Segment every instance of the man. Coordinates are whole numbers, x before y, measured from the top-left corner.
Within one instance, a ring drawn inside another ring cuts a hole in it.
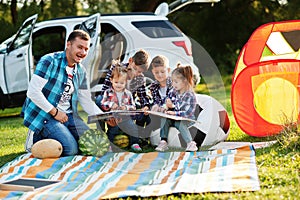
[[[57,140],[63,145],[63,156],[74,155],[78,153],[78,140],[80,135],[89,128],[78,115],[77,105],[79,101],[84,111],[91,115],[98,114],[102,112],[92,100],[88,88],[85,68],[82,66],[81,61],[87,56],[90,44],[90,38],[88,34],[81,30],[74,30],[68,37],[66,50],[62,52],[56,52],[46,55],[41,58],[31,79],[27,93],[27,97],[24,106],[24,125],[34,132],[33,141],[34,143],[42,139],[48,138]]]

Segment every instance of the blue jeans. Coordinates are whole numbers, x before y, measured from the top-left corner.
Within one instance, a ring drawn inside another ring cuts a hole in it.
[[[168,138],[169,130],[170,127],[174,127],[178,129],[183,138],[186,143],[188,143],[192,141],[192,138],[190,132],[188,128],[188,124],[190,123],[183,121],[175,120],[164,118],[162,118],[161,123],[160,137],[163,138]]]
[[[129,137],[130,145],[135,144],[137,144],[139,141],[138,132],[138,128],[136,124],[134,123],[132,119],[125,119],[123,118],[121,122],[117,123],[119,124],[113,127],[108,125],[107,135],[110,141],[113,142],[115,136],[120,134],[120,130],[127,134]]]
[[[136,120],[136,124],[139,126],[143,127],[148,125],[149,123],[150,125],[151,119],[149,115],[145,115],[144,113],[139,113],[141,114],[133,115],[132,118],[134,120]]]
[[[59,141],[62,145],[63,149],[62,156],[67,156],[74,155],[78,154],[78,140],[81,135],[87,130],[90,128],[83,122],[83,120],[78,116],[76,116],[72,114],[67,114],[68,116],[68,120],[66,123],[62,123],[52,118],[44,124],[43,130],[39,133],[34,133],[33,143],[34,143],[42,139],[53,139]]]

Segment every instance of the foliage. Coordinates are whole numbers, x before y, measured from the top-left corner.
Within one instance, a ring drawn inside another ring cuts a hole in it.
[[[222,73],[228,74],[232,73],[240,50],[255,29],[261,25],[269,22],[293,19],[299,19],[300,15],[299,9],[295,1],[291,1],[286,5],[280,6],[277,1],[263,0],[260,1],[256,0],[223,0],[213,6],[209,5],[197,4],[189,5],[169,16],[170,20],[177,23],[176,24],[179,28],[188,35],[200,43],[209,53],[216,63]]]
[[[116,13],[120,12],[120,7],[119,9],[118,4],[116,0],[101,0],[103,1],[95,0],[85,0],[87,1],[83,1],[89,6],[83,10],[88,14],[99,12],[102,13]]]
[[[240,50],[254,30],[261,25],[269,22],[295,19],[299,19],[300,15],[298,1],[290,1],[285,5],[281,5],[275,0],[223,0],[213,5],[209,4],[197,3],[191,4],[182,8],[168,16],[171,22],[175,23],[182,31],[202,45],[212,57],[220,70],[224,74],[232,74]],[[11,13],[11,1],[1,1],[0,14],[0,26],[5,28],[0,36],[0,42],[13,34],[25,18],[37,13],[39,14],[39,20],[44,20],[58,17],[91,14],[98,12],[102,13],[135,12],[142,11],[153,12],[158,4],[165,0],[155,0],[151,1],[135,0],[130,1],[120,0],[68,0],[64,1],[52,0],[35,0],[31,1],[19,1],[15,16]],[[170,3],[175,0],[166,0],[165,2]],[[13,23],[13,18],[18,19]]]

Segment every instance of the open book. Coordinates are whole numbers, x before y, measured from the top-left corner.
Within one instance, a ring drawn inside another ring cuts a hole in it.
[[[113,117],[117,117],[122,118],[122,116],[130,116],[142,113],[144,113],[144,111],[140,110],[131,110],[133,111],[125,110],[112,110],[114,111],[105,112],[100,114],[94,115],[89,115],[88,118],[88,122],[86,123],[94,123],[98,121],[99,120],[104,120]],[[180,120],[188,121],[196,123],[200,123],[199,121],[183,117],[177,116],[155,111],[147,111],[150,115],[154,115],[158,116],[175,120]]]

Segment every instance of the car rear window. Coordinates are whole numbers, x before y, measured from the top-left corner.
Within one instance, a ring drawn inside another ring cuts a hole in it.
[[[139,30],[146,35],[151,38],[156,38],[175,37],[182,37],[182,33],[173,25],[168,21],[164,20],[155,20],[153,21],[136,21],[132,22],[132,25],[136,27]]]

